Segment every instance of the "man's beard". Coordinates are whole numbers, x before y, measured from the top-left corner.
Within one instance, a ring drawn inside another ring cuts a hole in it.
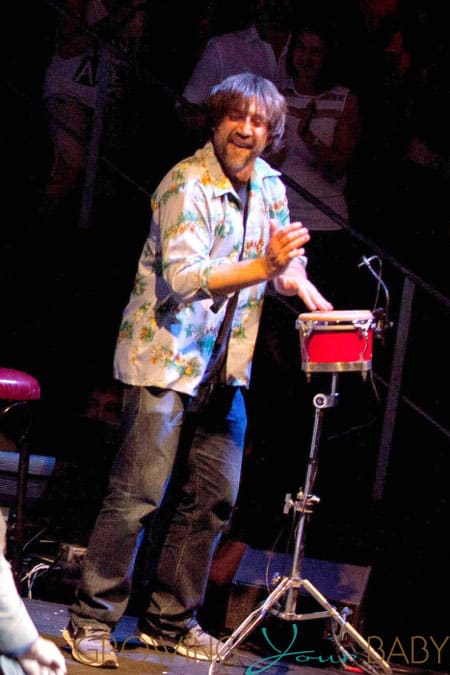
[[[234,149],[238,146],[227,144],[227,145],[222,162],[225,169],[234,174],[235,173],[241,171],[254,161],[255,155],[252,148],[246,148],[241,152]]]

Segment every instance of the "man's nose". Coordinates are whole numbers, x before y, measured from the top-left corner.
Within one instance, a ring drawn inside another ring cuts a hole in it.
[[[252,126],[251,119],[248,115],[247,117],[243,118],[239,121],[238,130],[240,134],[245,135],[251,135],[252,131]]]

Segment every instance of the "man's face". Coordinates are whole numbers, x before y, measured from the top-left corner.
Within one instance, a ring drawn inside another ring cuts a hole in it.
[[[290,27],[290,19],[289,4],[288,0],[255,0],[253,7],[253,13],[254,21],[257,27],[259,35],[263,39],[267,39],[270,35],[288,32]]]
[[[247,182],[251,176],[256,158],[262,154],[269,141],[269,134],[267,118],[264,109],[257,109],[255,101],[251,101],[247,108],[238,108],[229,111],[213,130],[213,142],[216,154],[226,175],[233,181]]]

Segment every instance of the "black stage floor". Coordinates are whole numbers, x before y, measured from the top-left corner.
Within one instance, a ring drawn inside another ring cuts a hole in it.
[[[309,651],[296,648],[293,640],[291,648],[282,648],[275,638],[272,649],[263,649],[261,643],[253,641],[251,634],[238,648],[234,648],[224,664],[216,664],[213,671],[219,675],[259,675],[264,672],[273,675],[322,675],[342,675],[347,672],[359,672],[354,668],[347,668],[340,664],[335,656],[321,654],[317,651]],[[151,675],[207,675],[210,668],[209,664],[163,651],[159,652],[141,645],[136,636],[136,618],[126,615],[120,621],[114,633],[119,655],[120,673],[141,673]],[[29,612],[43,636],[53,640],[65,654],[69,675],[92,675],[93,669],[74,661],[60,634],[68,621],[68,606],[63,604],[31,599],[24,599]],[[431,671],[425,664],[413,666],[406,662],[391,664],[393,674],[405,673],[409,675],[449,675],[443,671]],[[285,643],[289,647],[290,643],[289,638]]]

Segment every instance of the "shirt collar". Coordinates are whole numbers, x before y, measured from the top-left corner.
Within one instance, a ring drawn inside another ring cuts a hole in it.
[[[235,194],[232,184],[228,178],[224,173],[220,163],[215,154],[212,141],[208,141],[200,151],[203,156],[202,158],[205,163],[211,182],[214,196],[219,197],[227,193],[231,192]],[[256,187],[261,187],[263,180],[268,177],[280,176],[280,172],[273,168],[259,156],[256,160],[253,173],[251,177],[251,184]]]
[[[249,43],[257,41],[262,42],[261,38],[254,23],[248,27],[240,31],[239,32],[240,36],[243,42],[247,42]]]
[[[266,45],[270,46],[269,43],[262,39],[257,29],[255,24],[252,25],[245,29],[239,31],[239,33],[243,42],[251,43],[257,41]],[[282,50],[280,56],[284,55],[287,53],[290,42],[292,36],[291,32],[288,32],[287,38]]]

